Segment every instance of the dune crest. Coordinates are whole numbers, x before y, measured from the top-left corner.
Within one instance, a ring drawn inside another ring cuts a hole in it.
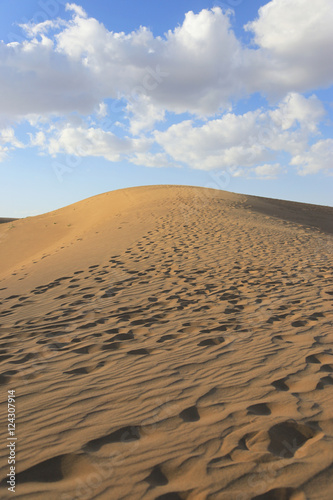
[[[149,186],[106,193],[46,214],[0,224],[0,379],[2,387],[2,415],[6,415],[7,390],[16,389],[18,454],[16,498],[33,500],[116,499],[178,500],[331,499],[333,490],[332,409],[333,334],[332,329],[332,208],[260,198],[201,188],[182,186]],[[12,498],[6,487],[7,449],[0,447],[0,498]]]

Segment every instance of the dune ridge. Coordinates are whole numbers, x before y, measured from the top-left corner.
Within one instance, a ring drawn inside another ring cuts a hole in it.
[[[118,499],[177,500],[331,499],[333,490],[332,351],[332,207],[313,206],[188,186],[150,186],[109,192],[43,215],[0,224],[0,379],[2,387],[1,411],[4,416],[7,389],[17,390],[17,498],[31,500]],[[0,452],[1,498],[12,498],[6,489],[7,451],[3,445]]]

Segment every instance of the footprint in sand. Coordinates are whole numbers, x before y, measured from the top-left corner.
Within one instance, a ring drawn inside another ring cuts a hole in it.
[[[248,411],[248,415],[257,415],[266,416],[271,414],[271,410],[267,404],[265,403],[260,403],[249,406],[247,409]]]
[[[150,354],[149,350],[148,350],[144,348],[140,348],[135,350],[127,351],[127,354],[134,355],[148,355]]]
[[[270,441],[267,449],[273,454],[280,457],[285,458],[293,457],[296,451],[301,447],[310,439],[316,435],[316,430],[308,425],[298,423],[294,421],[285,421],[271,427],[268,432]]]
[[[177,337],[175,335],[171,334],[166,334],[168,335],[164,335],[158,340],[157,341],[158,343],[162,343],[167,341],[169,340],[173,340]]]
[[[193,422],[198,421],[200,420],[200,416],[198,410],[196,406],[192,406],[184,410],[179,414],[180,418],[185,422]]]
[[[277,389],[277,390],[282,391],[288,391],[289,389],[289,388],[285,383],[288,378],[289,377],[285,377],[280,379],[279,379],[271,383],[271,385]]]
[[[225,341],[224,337],[220,336],[221,337],[211,338],[205,339],[199,342],[197,345],[200,346],[206,347],[211,346],[215,346],[220,344],[224,342]]]
[[[296,327],[301,327],[306,325],[307,323],[306,321],[302,320],[297,320],[293,322],[292,321],[291,326]]]
[[[64,372],[64,374],[73,375],[85,375],[94,371],[104,366],[105,364],[105,362],[101,361],[96,365],[92,367],[81,367],[67,371]]]
[[[169,482],[167,478],[163,473],[160,466],[156,465],[153,469],[149,475],[144,481],[148,482],[151,487],[163,486],[167,484]]]
[[[90,473],[97,473],[98,469],[98,466],[92,462],[90,458],[83,454],[61,454],[39,463],[17,474],[17,481],[21,484],[33,482],[42,483],[55,483],[69,478],[73,479],[81,476],[85,477]],[[2,486],[6,485],[6,477],[1,483]]]
[[[284,487],[280,488],[275,488],[270,490],[265,493],[252,497],[251,500],[290,500],[293,498],[301,500],[305,500],[305,496],[298,496],[296,497],[297,492],[298,491],[293,488],[289,487]]]
[[[111,433],[90,441],[83,446],[83,451],[94,452],[100,450],[104,446],[108,444],[115,443],[122,443],[126,444],[140,439],[140,427],[136,426],[127,426],[112,432]]]

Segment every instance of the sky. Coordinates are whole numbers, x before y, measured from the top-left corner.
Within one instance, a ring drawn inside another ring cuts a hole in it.
[[[44,213],[106,191],[140,185],[177,184],[201,186],[240,193],[333,206],[333,57],[333,9],[331,0],[227,0],[223,1],[181,0],[127,0],[117,1],[91,0],[69,3],[64,0],[1,0],[0,5],[0,217],[24,217]]]

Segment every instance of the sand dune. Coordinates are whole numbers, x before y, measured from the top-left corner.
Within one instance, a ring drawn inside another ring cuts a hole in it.
[[[0,451],[0,497],[34,500],[56,499],[239,500],[257,499],[330,500],[333,494],[333,396],[332,269],[330,259],[333,247],[332,224],[333,209],[184,186],[151,186],[106,193],[53,212],[0,225],[0,349],[1,415],[7,415],[7,389],[17,390],[17,486],[15,495],[6,490],[7,459],[6,436]]]

